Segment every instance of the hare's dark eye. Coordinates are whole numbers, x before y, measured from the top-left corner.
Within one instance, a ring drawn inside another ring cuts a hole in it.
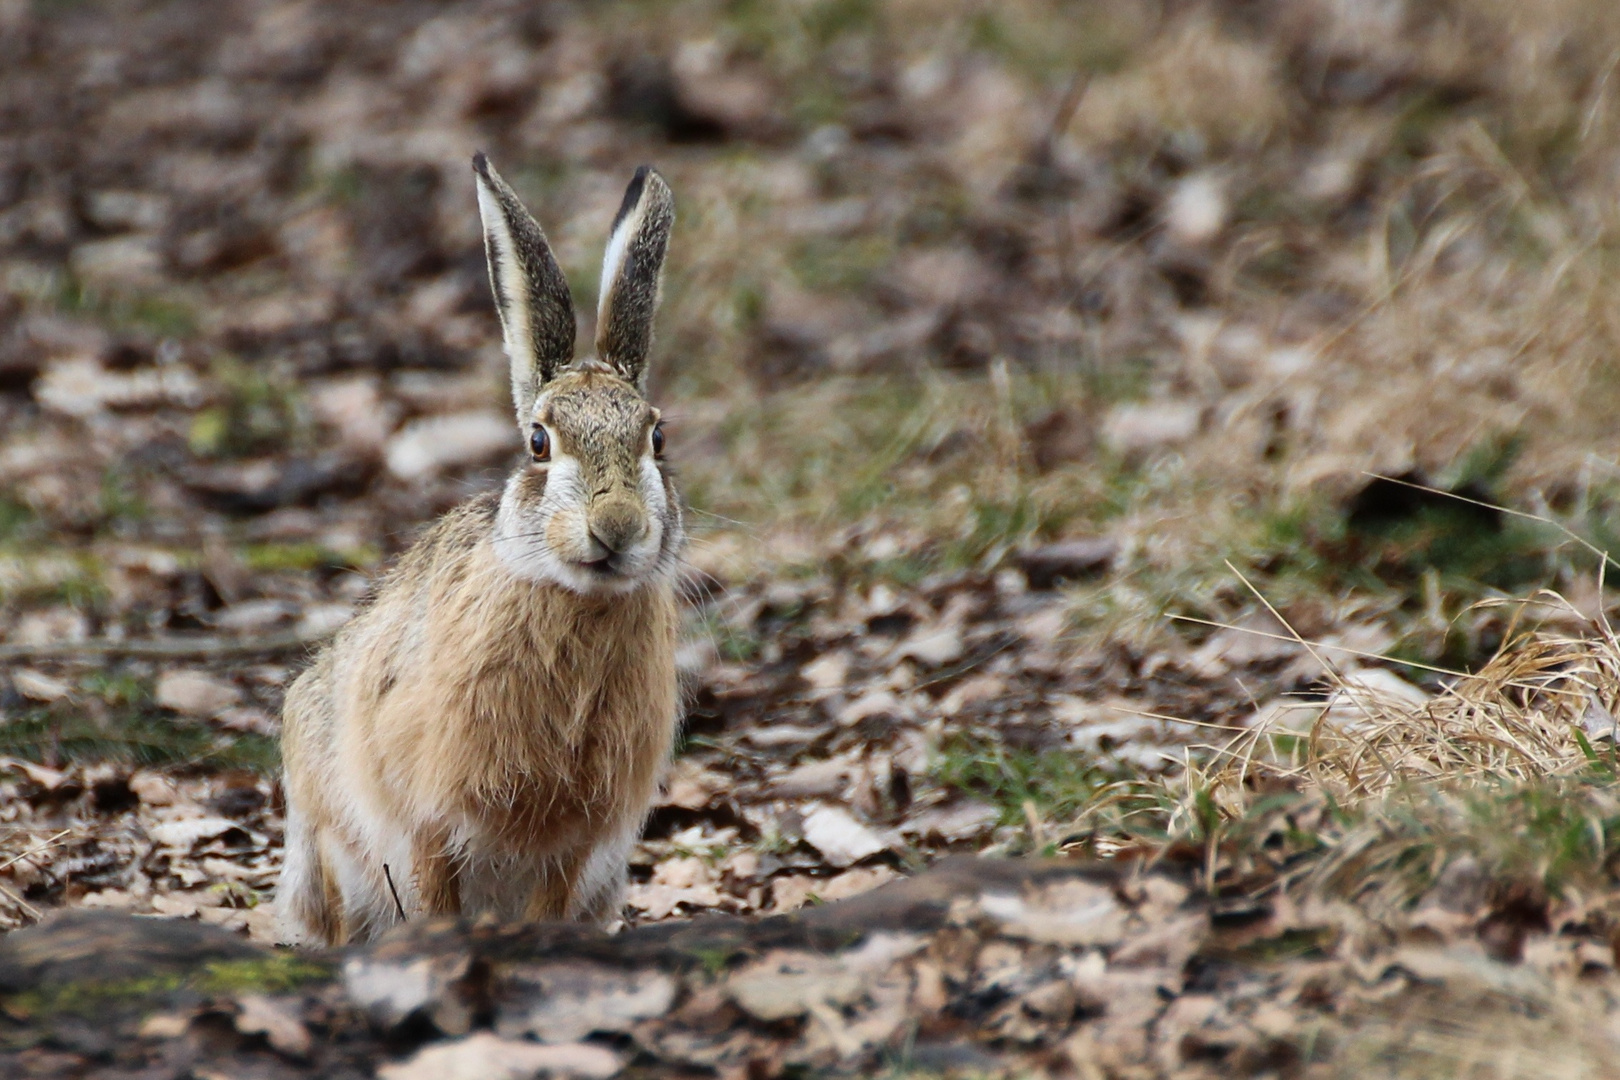
[[[654,455],[662,455],[665,443],[665,439],[661,424],[657,424],[653,429],[651,435],[651,444]]]
[[[530,439],[530,447],[532,455],[535,461],[547,461],[550,457],[550,443],[548,434],[544,428],[538,426],[533,432]]]

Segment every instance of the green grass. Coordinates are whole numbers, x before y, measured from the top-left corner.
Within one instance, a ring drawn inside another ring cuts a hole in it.
[[[1493,784],[1470,791],[1447,792],[1444,788],[1416,790],[1356,816],[1357,831],[1377,838],[1362,856],[1332,867],[1325,879],[1338,891],[1353,895],[1382,888],[1396,896],[1418,896],[1433,883],[1445,866],[1464,856],[1475,859],[1491,881],[1532,885],[1555,897],[1577,887],[1615,884],[1615,859],[1620,853],[1620,804],[1612,794],[1613,770],[1599,768],[1592,779],[1531,785]]]
[[[1024,825],[1027,821],[1026,803],[1032,806],[1041,820],[1058,823],[1072,821],[1094,802],[1116,778],[1075,750],[1033,751],[1008,747],[986,736],[958,735],[946,741],[933,765],[933,777],[941,786],[989,802],[1000,811],[1000,825]]]
[[[1412,491],[1410,504],[1369,512],[1351,500],[1336,503],[1317,498],[1261,505],[1251,514],[1251,540],[1234,544],[1235,563],[1249,567],[1260,590],[1280,606],[1314,597],[1351,596],[1396,615],[1393,625],[1399,635],[1442,612],[1452,623],[1442,634],[1425,627],[1422,649],[1406,642],[1404,659],[1455,666],[1481,662],[1497,641],[1472,616],[1458,620],[1477,601],[1492,597],[1522,595],[1596,573],[1598,558],[1574,537],[1586,537],[1599,550],[1611,549],[1620,535],[1615,504],[1601,490],[1557,520],[1536,520],[1511,512],[1511,500],[1495,493],[1508,451],[1499,442],[1467,453],[1434,484],[1439,491],[1456,490],[1463,498]],[[1400,500],[1410,490],[1380,481],[1387,496]],[[1506,506],[1510,512],[1496,513],[1464,499]]]
[[[818,238],[805,241],[796,247],[790,257],[790,265],[801,284],[814,291],[837,292],[859,291],[869,286],[892,258],[894,251],[892,241],[882,236],[865,236],[853,238]]]
[[[748,662],[758,657],[763,644],[759,634],[751,628],[737,626],[727,620],[713,616],[702,619],[699,631],[712,639],[720,656],[728,662]]]
[[[1132,38],[1136,36],[1128,22],[1102,9],[1089,6],[1068,8],[1059,20],[1020,20],[991,6],[977,11],[966,20],[970,46],[991,54],[1010,69],[1047,81],[1078,73],[1105,74],[1123,69],[1132,57]]]
[[[154,699],[150,681],[125,672],[104,669],[91,672],[85,676],[81,683],[81,690],[95,696],[110,705],[121,706],[145,706]]]
[[[329,981],[337,972],[332,965],[289,952],[248,960],[215,961],[199,966],[195,971],[161,973],[134,979],[110,981],[89,980],[40,989],[13,996],[6,1001],[7,1011],[20,1016],[72,1015],[89,1017],[104,1016],[106,1010],[149,1003],[154,998],[163,998],[183,992],[212,996],[252,993],[289,993],[314,982]]]
[[[103,471],[100,495],[100,512],[106,523],[113,526],[122,523],[135,524],[149,519],[150,511],[137,479],[120,467],[109,467]]]
[[[7,496],[0,495],[0,543],[22,541],[32,538],[42,530],[37,516],[28,506]]]
[[[29,571],[31,551],[25,550],[0,551],[0,558],[14,558],[18,565],[19,579],[9,587],[0,587],[0,599],[24,606],[63,604],[83,609],[93,608],[106,602],[110,594],[103,579],[101,563],[95,556],[81,553],[67,556],[66,565],[56,565],[55,557],[47,556],[39,559]],[[40,562],[50,567],[42,573],[39,569]]]
[[[196,334],[198,325],[197,315],[190,305],[173,297],[148,294],[125,295],[100,292],[91,288],[71,275],[60,276],[55,299],[58,308],[67,313],[86,316],[113,327],[145,330],[162,337],[185,338]]]
[[[200,456],[226,458],[248,456],[290,448],[312,428],[296,384],[260,366],[225,357],[215,362],[213,375],[223,390],[223,402],[198,413],[193,419],[188,440],[192,451]]]
[[[339,551],[314,542],[271,542],[267,543],[244,545],[236,550],[246,567],[255,572],[302,572],[316,570],[366,569],[375,566],[381,559],[381,552],[369,546]]]
[[[180,720],[148,707],[123,705],[100,719],[69,700],[15,712],[0,730],[0,754],[51,765],[111,761],[140,766],[208,765],[212,768],[242,768],[261,774],[273,773],[280,765],[279,747],[275,739],[251,733],[223,733],[197,722]],[[114,686],[108,692],[115,695],[127,692],[127,688]],[[136,689],[131,696],[142,696]]]
[[[1208,790],[1167,800],[1162,791],[1143,786],[1122,834],[1151,845],[1210,850],[1218,880],[1252,880],[1255,872],[1279,874],[1320,894],[1392,911],[1410,908],[1441,881],[1446,868],[1466,858],[1476,866],[1485,899],[1508,892],[1554,897],[1620,885],[1620,800],[1614,793],[1615,770],[1611,761],[1599,759],[1586,777],[1526,784],[1501,781],[1466,787],[1441,783],[1409,786],[1386,798],[1347,811],[1321,791],[1282,793],[1257,800],[1235,819],[1218,810]],[[1273,942],[1285,951],[1301,943]]]

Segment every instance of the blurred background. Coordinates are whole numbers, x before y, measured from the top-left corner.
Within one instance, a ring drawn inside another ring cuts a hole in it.
[[[810,756],[843,764],[775,791],[799,799],[867,783],[864,821],[896,820],[931,783],[958,818],[907,835],[981,844],[1023,821],[1072,813],[1106,769],[1154,768],[1190,734],[1158,716],[1232,724],[1323,673],[1296,643],[1170,620],[1171,614],[1328,642],[1347,665],[1370,653],[1413,662],[1370,666],[1393,694],[1427,694],[1431,665],[1475,666],[1497,646],[1508,616],[1477,601],[1555,587],[1587,616],[1604,607],[1593,551],[1620,535],[1617,412],[1620,7],[1598,0],[891,0],[317,3],[273,0],[0,0],[0,649],[0,750],[53,768],[84,760],[270,770],[280,697],[304,644],[335,628],[421,522],[501,480],[518,456],[468,161],[484,148],[542,221],[574,290],[588,343],[605,231],[633,167],[655,163],[679,200],[651,381],[694,518],[691,746],[713,745],[762,792]],[[719,758],[690,772],[662,827],[685,829],[724,787]],[[797,818],[739,813],[700,826],[794,839]]]

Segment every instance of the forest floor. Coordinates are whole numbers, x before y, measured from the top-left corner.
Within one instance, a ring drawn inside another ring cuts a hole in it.
[[[631,868],[627,927],[702,916],[785,914],[858,896],[956,853],[1171,865],[1191,899],[1267,895],[1265,962],[1349,965],[1392,995],[1450,984],[1408,957],[1397,987],[1367,965],[1416,942],[1551,1024],[1501,1035],[1568,1053],[1567,1076],[1604,1075],[1616,1028],[1613,747],[1617,665],[1602,569],[1619,527],[1616,250],[1620,16],[1606,4],[1203,3],[791,0],[506,4],[0,0],[0,927],[25,928],[60,908],[196,919],[271,945],[282,827],[277,738],[284,690],[422,525],[462,499],[498,486],[518,456],[467,162],[485,149],[545,224],[587,325],[605,230],[631,170],[649,160],[669,178],[679,205],[652,377],[693,524],[681,666],[689,703],[679,753]],[[1314,1068],[1302,1034],[1281,1057],[1179,1034],[1148,1058],[1024,1054],[1017,1068],[1093,1075]],[[1153,991],[1188,1030],[1259,1015],[1215,985],[1202,940]],[[985,1045],[1076,1046],[1100,1005],[1075,1001]],[[1295,1035],[1339,1000],[1294,970],[1282,979]],[[1460,1076],[1477,1061],[1455,1031],[1426,1050]]]

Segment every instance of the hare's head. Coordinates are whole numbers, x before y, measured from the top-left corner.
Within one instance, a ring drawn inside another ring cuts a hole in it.
[[[512,571],[530,579],[551,581],[581,592],[625,591],[673,571],[684,536],[678,498],[664,466],[660,414],[643,396],[662,265],[673,220],[673,200],[663,178],[645,166],[635,172],[611,231],[603,271],[595,358],[574,360],[575,320],[568,287],[539,226],[481,153],[473,159],[491,281],[503,331],[519,428],[532,460],[509,479],[502,498],[495,539],[496,550]]]

